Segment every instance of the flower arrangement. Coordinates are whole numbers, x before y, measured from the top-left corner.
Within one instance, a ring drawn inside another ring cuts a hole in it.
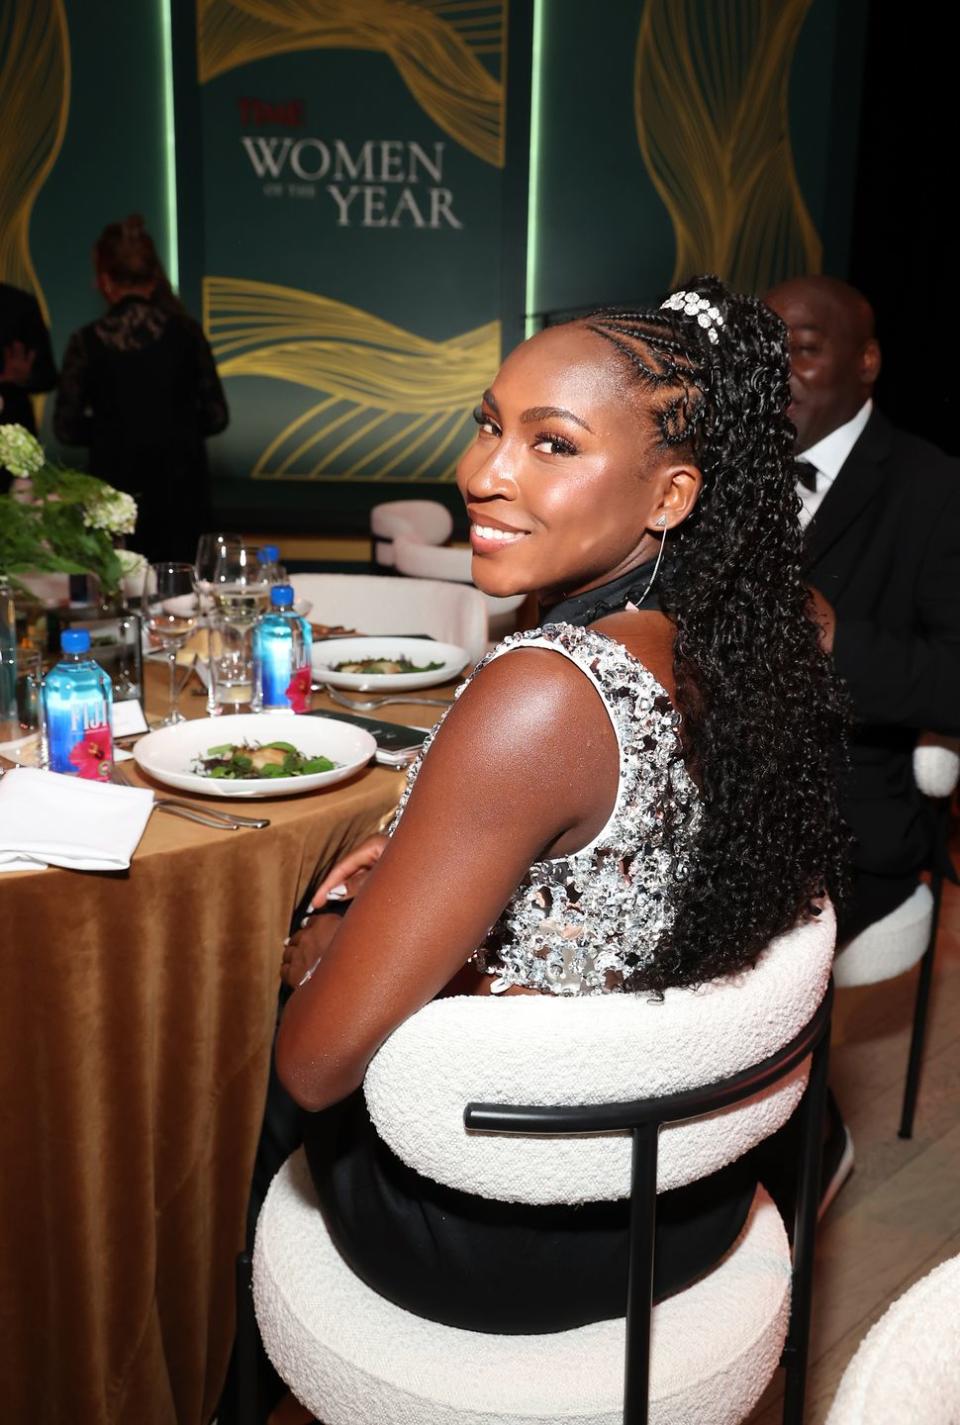
[[[138,508],[132,497],[93,477],[50,461],[39,441],[21,425],[0,425],[0,466],[29,485],[25,489],[0,497],[0,577],[39,571],[96,575],[103,595],[112,596],[119,588],[126,571],[120,552],[114,548],[114,537],[134,532]]]

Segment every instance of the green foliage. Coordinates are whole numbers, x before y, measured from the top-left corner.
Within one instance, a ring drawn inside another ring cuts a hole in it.
[[[107,531],[87,527],[84,522],[85,510],[111,488],[92,476],[48,462],[32,476],[33,503],[22,503],[9,495],[0,496],[0,575],[14,576],[30,572],[90,573],[96,576],[104,593],[110,595],[119,588],[124,570]]]

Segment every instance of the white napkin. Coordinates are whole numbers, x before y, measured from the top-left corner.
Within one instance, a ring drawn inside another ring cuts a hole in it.
[[[153,808],[152,790],[128,788],[21,766],[5,774],[0,782],[0,871],[26,870],[55,865],[81,870],[108,871],[127,869]]]

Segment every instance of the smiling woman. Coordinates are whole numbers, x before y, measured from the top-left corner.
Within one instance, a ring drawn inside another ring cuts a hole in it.
[[[800,579],[784,328],[769,310],[705,277],[652,312],[602,312],[535,336],[510,355],[476,410],[477,437],[459,464],[458,481],[470,515],[474,581],[488,594],[537,593],[543,627],[508,640],[482,662],[415,764],[389,836],[364,845],[332,872],[317,896],[364,868],[370,874],[333,939],[321,915],[296,949],[321,956],[288,1007],[276,1047],[280,1077],[313,1117],[307,1154],[333,1239],[356,1272],[379,1292],[414,1312],[469,1329],[529,1332],[555,1330],[624,1314],[626,1205],[527,1211],[442,1190],[403,1167],[375,1137],[357,1090],[372,1055],[394,1028],[455,980],[458,993],[585,995],[659,990],[747,969],[772,937],[815,912],[816,898],[839,890],[843,848],[832,770],[844,712]],[[740,1231],[754,1190],[746,1168],[735,1165],[702,1185],[671,1194],[658,1210],[657,1296],[677,1290],[715,1262]]]

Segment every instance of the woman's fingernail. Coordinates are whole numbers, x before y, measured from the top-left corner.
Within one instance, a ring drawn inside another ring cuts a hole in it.
[[[348,894],[348,890],[346,884],[340,884],[330,889],[327,894],[327,899],[344,899]]]
[[[284,948],[289,946],[291,937],[287,936],[283,941]]]

